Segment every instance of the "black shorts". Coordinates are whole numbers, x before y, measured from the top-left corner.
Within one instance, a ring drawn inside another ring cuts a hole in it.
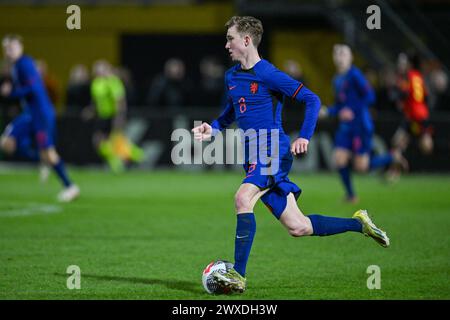
[[[107,136],[111,133],[113,120],[112,118],[108,119],[96,119],[94,126],[94,132],[100,132]]]

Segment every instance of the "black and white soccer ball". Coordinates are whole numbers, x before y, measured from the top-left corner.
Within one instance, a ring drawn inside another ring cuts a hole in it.
[[[216,260],[207,265],[203,272],[202,277],[202,283],[205,290],[210,294],[226,294],[230,293],[229,288],[224,287],[215,281],[212,275],[213,271],[217,271],[221,273],[225,273],[229,271],[234,266],[231,262],[223,260]]]

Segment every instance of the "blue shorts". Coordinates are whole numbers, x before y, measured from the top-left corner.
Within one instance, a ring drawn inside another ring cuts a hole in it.
[[[372,136],[373,136],[372,132],[366,132],[355,130],[344,130],[340,129],[336,132],[335,141],[335,148],[341,148],[346,149],[355,154],[362,155],[370,152],[372,148]]]
[[[278,220],[286,207],[287,203],[287,196],[292,192],[297,200],[302,191],[297,185],[289,180],[288,175],[292,165],[293,159],[291,154],[287,153],[283,158],[278,160],[278,170],[272,174],[264,174],[263,168],[267,170],[272,163],[264,165],[259,163],[253,164],[248,163],[243,165],[246,172],[246,176],[241,183],[250,183],[255,185],[262,190],[269,188],[270,190],[265,193],[261,198],[262,201]]]
[[[39,150],[47,149],[48,148],[54,146],[54,129],[55,131],[54,121],[49,121],[43,125],[42,124],[36,125],[33,121],[32,116],[28,113],[22,113],[11,122],[6,128],[3,135],[12,137],[18,142],[16,143],[21,143],[28,140],[32,141],[33,140],[35,141]]]
[[[39,150],[44,150],[54,146],[54,140],[56,127],[56,123],[55,118],[53,114],[44,114],[36,112],[34,113],[32,118],[33,126],[35,133],[35,139]]]
[[[4,131],[3,135],[9,137],[13,137],[16,141],[20,140],[24,138],[29,138],[33,136],[32,118],[30,114],[26,113],[23,113],[18,116],[9,124],[7,126]]]
[[[36,133],[35,137],[39,150],[44,150],[54,146],[54,128],[46,128],[44,129],[40,128]]]

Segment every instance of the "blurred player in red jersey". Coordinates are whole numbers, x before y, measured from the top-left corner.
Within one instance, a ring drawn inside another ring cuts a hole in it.
[[[429,110],[425,100],[427,92],[422,74],[419,70],[420,66],[419,57],[416,55],[409,56],[404,53],[400,53],[398,57],[397,66],[399,75],[397,85],[400,94],[398,103],[399,107],[403,113],[404,119],[394,135],[393,140],[393,145],[404,151],[409,145],[411,136],[419,138],[419,147],[422,153],[426,154],[430,154],[433,150],[432,127],[428,124],[429,114]]]

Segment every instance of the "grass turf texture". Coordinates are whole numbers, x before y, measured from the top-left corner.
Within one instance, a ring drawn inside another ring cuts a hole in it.
[[[349,218],[357,208],[367,208],[376,223],[387,231],[391,239],[391,248],[383,249],[371,239],[355,232],[327,237],[292,238],[260,202],[256,207],[257,231],[247,270],[248,288],[244,295],[212,296],[203,291],[200,272],[213,259],[233,260],[235,221],[233,196],[243,176],[239,173],[184,173],[173,171],[143,172],[134,171],[116,176],[100,171],[70,170],[82,190],[82,197],[72,204],[58,204],[55,199],[60,186],[53,176],[47,185],[39,185],[36,170],[10,170],[0,172],[0,299],[450,299],[450,249],[450,217],[449,176],[407,176],[395,185],[384,185],[375,176],[355,177],[355,184],[361,200],[359,205],[343,204],[343,192],[336,175],[292,175],[291,179],[301,186],[303,193],[299,200],[302,211]],[[66,286],[67,277],[66,270],[69,265],[78,265],[81,270],[81,290],[69,290]],[[366,285],[369,276],[366,272],[368,265],[378,265],[381,270],[381,290],[369,290]]]

